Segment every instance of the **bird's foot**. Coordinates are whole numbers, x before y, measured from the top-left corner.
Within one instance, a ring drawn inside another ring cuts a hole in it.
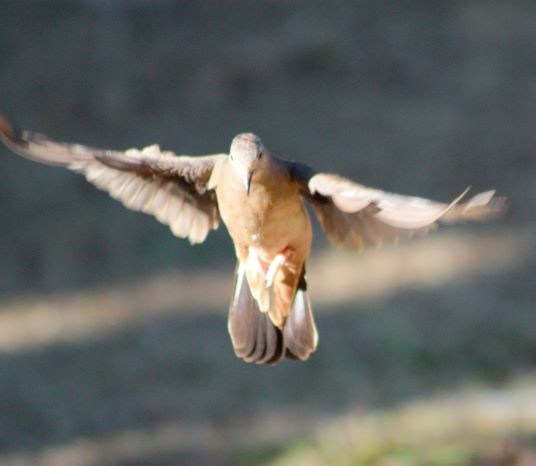
[[[276,255],[270,264],[266,273],[265,278],[266,287],[270,288],[273,284],[275,277],[277,273],[280,269],[286,262],[291,255],[292,251],[288,246],[283,251]]]

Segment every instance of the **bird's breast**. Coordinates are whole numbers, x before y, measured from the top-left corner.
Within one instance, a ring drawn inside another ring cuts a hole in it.
[[[233,184],[217,191],[221,217],[227,228],[235,244],[248,248],[253,247],[270,256],[276,254],[293,242],[300,236],[306,238],[310,236],[310,221],[302,200],[297,190],[291,185],[266,185],[259,183],[254,183],[248,195],[240,184]]]

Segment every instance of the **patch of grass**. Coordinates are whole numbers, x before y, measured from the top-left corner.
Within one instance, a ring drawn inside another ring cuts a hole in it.
[[[233,464],[240,466],[259,466],[268,464],[281,454],[281,449],[275,446],[270,446],[272,447],[256,448],[238,449],[231,455],[233,459]]]

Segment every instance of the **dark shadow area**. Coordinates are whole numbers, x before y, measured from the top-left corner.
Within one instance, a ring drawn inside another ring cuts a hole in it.
[[[20,125],[65,140],[118,149],[158,143],[181,154],[199,154],[225,151],[236,132],[254,130],[278,156],[305,161],[323,170],[342,172],[364,183],[390,190],[448,200],[471,184],[475,191],[496,188],[512,200],[513,208],[508,221],[521,225],[533,219],[535,162],[533,129],[536,25],[527,19],[536,16],[536,8],[532,1],[494,4],[479,1],[425,2],[342,2],[335,8],[323,2],[300,5],[289,2],[233,2],[232,7],[218,2],[87,1],[49,2],[5,0],[0,18],[0,110]],[[47,291],[132,279],[160,269],[202,267],[233,260],[225,231],[212,232],[205,245],[194,247],[173,237],[167,228],[142,214],[129,212],[78,176],[18,159],[1,147],[0,210],[3,214],[0,248],[0,293],[13,295],[27,289]]]

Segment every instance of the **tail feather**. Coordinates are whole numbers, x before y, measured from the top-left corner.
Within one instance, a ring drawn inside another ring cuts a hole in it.
[[[244,357],[250,354],[254,349],[256,328],[255,321],[256,315],[251,311],[255,304],[250,292],[247,282],[244,278],[244,269],[242,265],[238,265],[235,275],[235,288],[233,299],[229,310],[228,329],[231,336],[235,354],[239,357]]]
[[[305,265],[300,277],[290,313],[286,321],[283,331],[287,357],[295,359],[306,360],[311,353],[315,351],[318,343],[318,336],[307,291],[307,285],[305,275]]]
[[[256,325],[254,325],[255,337],[254,345],[253,349],[250,354],[244,357],[245,362],[256,362],[263,359],[266,352],[267,346],[267,323],[265,318],[256,311],[255,316]]]
[[[254,362],[258,364],[275,364],[282,358],[306,360],[316,348],[318,338],[309,300],[306,289],[305,270],[301,274],[292,308],[283,330],[274,325],[268,313],[261,311],[257,302],[253,297],[247,280],[245,266],[239,262],[236,270],[235,279],[235,292],[229,309],[228,328],[236,356],[243,359],[247,362]]]
[[[247,281],[244,265],[239,263],[235,275],[235,293],[229,309],[228,328],[236,356],[249,362],[273,364],[283,357],[283,336],[281,330],[273,325],[267,313],[262,312],[252,295]]]

